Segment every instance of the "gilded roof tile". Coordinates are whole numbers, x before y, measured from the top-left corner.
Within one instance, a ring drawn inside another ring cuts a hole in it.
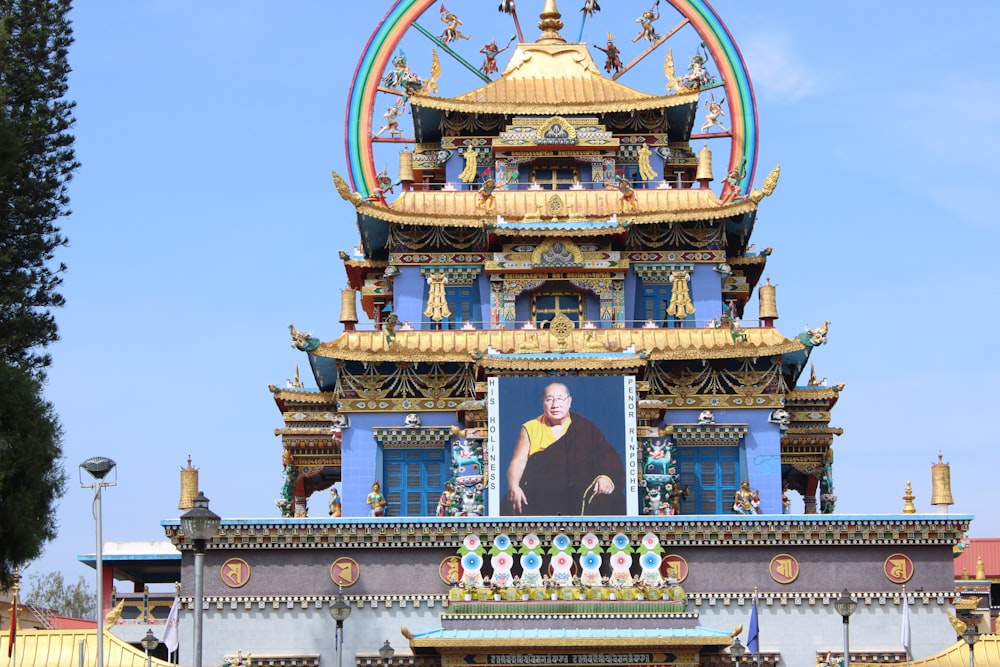
[[[41,630],[24,630],[18,630],[16,637],[17,663],[20,667],[77,667],[80,659],[80,643],[85,645],[85,654],[91,658],[86,664],[91,665],[95,664],[96,646],[96,635],[93,629]],[[106,630],[104,635],[103,650],[104,661],[107,667],[146,667],[148,663],[145,654],[131,646]],[[5,656],[8,652],[8,633],[5,629],[0,638],[0,651]],[[151,656],[149,660],[154,667],[169,667],[173,664]]]
[[[540,222],[539,210],[544,211],[548,200],[555,194],[562,199],[568,217],[558,218],[553,222],[579,222],[583,220],[607,220],[615,215],[622,223],[645,224],[723,219],[757,210],[757,204],[751,201],[720,204],[715,194],[709,189],[676,189],[657,188],[635,190],[637,209],[624,214],[618,214],[619,193],[615,190],[516,190],[494,192],[496,213],[507,221]],[[369,217],[399,224],[460,227],[477,227],[495,219],[478,206],[480,195],[474,191],[410,191],[402,194],[388,207],[371,203],[358,205],[358,212]]]
[[[698,92],[673,95],[653,96],[628,87],[602,75],[584,43],[521,43],[517,48],[500,78],[484,86],[453,98],[443,98],[415,95],[410,98],[414,106],[450,111],[507,114],[562,114],[632,111],[662,108],[697,103]]]
[[[345,332],[337,339],[321,344],[313,353],[317,356],[360,361],[387,361],[428,360],[466,362],[486,356],[490,351],[501,353],[523,353],[596,352],[598,343],[609,353],[631,349],[651,360],[718,358],[743,358],[776,355],[805,349],[798,339],[787,339],[774,328],[742,330],[748,336],[746,341],[734,346],[728,329],[616,329],[574,330],[563,344],[547,330],[510,330],[502,329],[459,331],[397,331],[393,344],[388,346],[382,331],[359,331]],[[533,360],[535,367],[544,366],[546,362]]]

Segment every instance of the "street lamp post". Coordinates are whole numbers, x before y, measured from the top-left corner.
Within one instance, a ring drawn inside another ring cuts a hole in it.
[[[202,645],[203,587],[204,558],[208,543],[217,535],[221,522],[220,517],[209,509],[209,500],[200,490],[193,500],[193,507],[181,516],[181,532],[193,541],[194,553],[194,641],[192,667],[202,667]]]
[[[850,667],[849,630],[849,619],[856,609],[858,603],[851,596],[848,590],[845,588],[840,597],[834,603],[835,609],[843,617],[844,637],[844,652],[843,667]]]
[[[969,667],[975,667],[975,663],[974,646],[977,642],[979,638],[979,633],[977,628],[974,624],[970,623],[967,626],[966,630],[962,635],[962,639],[966,642],[969,647]]]
[[[160,640],[156,637],[154,635],[151,629],[147,629],[147,633],[140,642],[146,654],[147,662],[147,667],[152,667],[151,652],[155,650],[160,644]]]
[[[388,639],[386,639],[383,645],[380,647],[379,652],[382,667],[386,667],[394,654],[394,648],[390,644]]]
[[[96,527],[96,560],[95,567],[96,571],[97,623],[96,651],[97,667],[104,667],[103,654],[103,632],[104,628],[103,595],[103,566],[101,497],[103,488],[116,485],[117,472],[109,482],[105,480],[108,474],[115,470],[117,464],[109,458],[103,457],[92,457],[83,462],[79,467],[81,471],[86,471],[93,479],[93,483],[84,483],[82,472],[80,474],[80,482],[81,488],[94,488],[93,510]]]
[[[731,645],[729,650],[733,660],[734,664],[738,665],[740,664],[745,653],[746,649],[742,644],[738,636],[736,637]]]
[[[329,612],[331,616],[336,622],[336,631],[335,642],[337,649],[338,667],[343,667],[343,625],[352,612],[350,605],[343,599],[342,590],[334,599],[329,608]]]

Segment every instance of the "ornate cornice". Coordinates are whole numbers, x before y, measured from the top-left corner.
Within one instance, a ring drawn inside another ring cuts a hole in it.
[[[741,440],[749,431],[749,426],[745,424],[674,424],[674,435],[678,446],[738,446]]]
[[[409,449],[418,448],[422,449],[437,448],[444,448],[452,435],[449,427],[405,427],[373,427],[372,432],[375,439],[386,449]]]
[[[504,532],[517,542],[528,532],[535,532],[546,547],[555,534],[564,533],[576,537],[592,532],[608,540],[620,531],[626,533],[637,546],[644,533],[655,532],[664,547],[698,546],[713,547],[748,546],[855,546],[876,544],[906,546],[923,545],[953,545],[962,540],[971,522],[971,515],[882,515],[874,517],[809,515],[765,515],[742,517],[624,517],[603,521],[534,517],[530,520],[495,518],[464,518],[460,520],[420,517],[409,519],[321,519],[223,520],[218,536],[209,545],[210,549],[458,548],[467,534],[478,534],[488,541],[489,536]],[[180,533],[180,520],[166,520],[161,523],[169,540],[180,549],[191,549],[191,543]],[[282,537],[280,542],[270,540],[271,535]]]

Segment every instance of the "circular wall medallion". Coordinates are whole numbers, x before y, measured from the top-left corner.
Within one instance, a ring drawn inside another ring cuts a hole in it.
[[[461,578],[462,573],[461,562],[461,558],[456,555],[446,557],[442,560],[439,566],[439,576],[444,584],[451,585],[456,584]]]
[[[234,588],[240,588],[246,584],[250,579],[251,571],[250,567],[246,561],[240,558],[230,558],[223,563],[220,569],[220,577],[222,581],[227,587]]]
[[[774,581],[780,584],[789,584],[795,581],[799,574],[799,563],[795,558],[787,554],[779,554],[772,558],[769,564],[769,574]]]
[[[661,575],[666,578],[675,577],[678,583],[682,583],[688,576],[688,564],[684,558],[675,554],[669,554],[663,558],[660,568]]]
[[[332,582],[340,586],[350,586],[357,582],[360,574],[360,567],[357,562],[350,558],[342,557],[335,560],[330,567],[330,575]]]
[[[914,573],[914,566],[912,560],[906,555],[899,553],[895,553],[888,557],[884,562],[883,568],[885,575],[892,583],[899,584],[903,584],[909,581],[912,577]]]

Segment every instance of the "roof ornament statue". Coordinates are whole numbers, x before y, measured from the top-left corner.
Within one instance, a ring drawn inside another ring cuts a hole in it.
[[[449,12],[442,2],[440,9],[440,19],[445,25],[444,31],[439,35],[439,39],[445,44],[451,43],[458,39],[470,40],[470,37],[461,32],[458,27],[464,24],[453,12]]]
[[[708,71],[705,66],[708,59],[703,44],[692,57],[686,73],[680,76],[675,75],[675,67],[671,48],[667,52],[664,64],[664,72],[667,79],[666,88],[668,92],[673,91],[678,94],[695,92],[710,84],[714,83],[715,79]]]
[[[826,320],[821,327],[811,328],[806,324],[805,331],[798,336],[800,342],[808,347],[814,347],[822,345],[827,342],[828,329],[830,321]]]
[[[498,67],[496,61],[497,56],[508,49],[516,39],[516,35],[512,35],[507,43],[503,48],[499,48],[494,37],[480,49],[480,53],[484,54],[484,62],[481,71],[487,76],[498,72]]]
[[[585,17],[592,17],[594,13],[600,11],[601,7],[596,0],[585,0],[584,5],[581,10]]]
[[[660,18],[659,8],[660,0],[655,0],[654,4],[639,17],[634,21],[641,24],[640,32],[631,41],[635,43],[642,39],[653,42],[657,41],[660,37],[652,24]]]
[[[725,97],[720,101],[716,101],[713,94],[710,99],[705,101],[704,105],[707,112],[705,119],[700,129],[703,132],[710,130],[714,126],[719,128],[724,132],[730,132],[719,119],[726,114],[722,106],[725,101]]]
[[[390,137],[398,137],[402,135],[402,131],[399,127],[398,117],[403,110],[403,106],[400,100],[388,107],[386,111],[383,115],[386,121],[372,137],[378,137],[388,130]]]
[[[300,331],[296,329],[294,325],[290,324],[289,329],[292,341],[292,346],[301,351],[312,351],[319,347],[320,343],[320,339]]]
[[[595,44],[595,48],[605,53],[606,57],[605,70],[609,74],[613,72],[616,74],[624,68],[620,58],[620,51],[614,43],[615,37],[611,32],[608,32],[607,47],[603,48]]]
[[[391,61],[393,68],[382,77],[382,81],[387,87],[401,90],[401,106],[405,108],[410,96],[418,93],[429,94],[436,93],[438,89],[436,82],[440,75],[440,62],[436,51],[432,50],[431,78],[427,79],[422,78],[408,67],[406,54],[401,50]]]
[[[514,22],[518,39],[521,43],[525,41],[523,35],[516,12],[515,0],[501,0],[498,9],[499,12],[507,14],[511,16]]]
[[[637,208],[637,202],[636,193],[629,183],[624,174],[624,168],[620,168],[616,176],[617,186],[620,194],[618,202],[618,213],[636,212]]]
[[[489,168],[483,170],[481,175],[484,179],[481,186],[478,191],[478,199],[476,205],[478,209],[482,209],[485,213],[493,215],[496,211],[494,191],[496,187],[496,182],[490,174]]]

